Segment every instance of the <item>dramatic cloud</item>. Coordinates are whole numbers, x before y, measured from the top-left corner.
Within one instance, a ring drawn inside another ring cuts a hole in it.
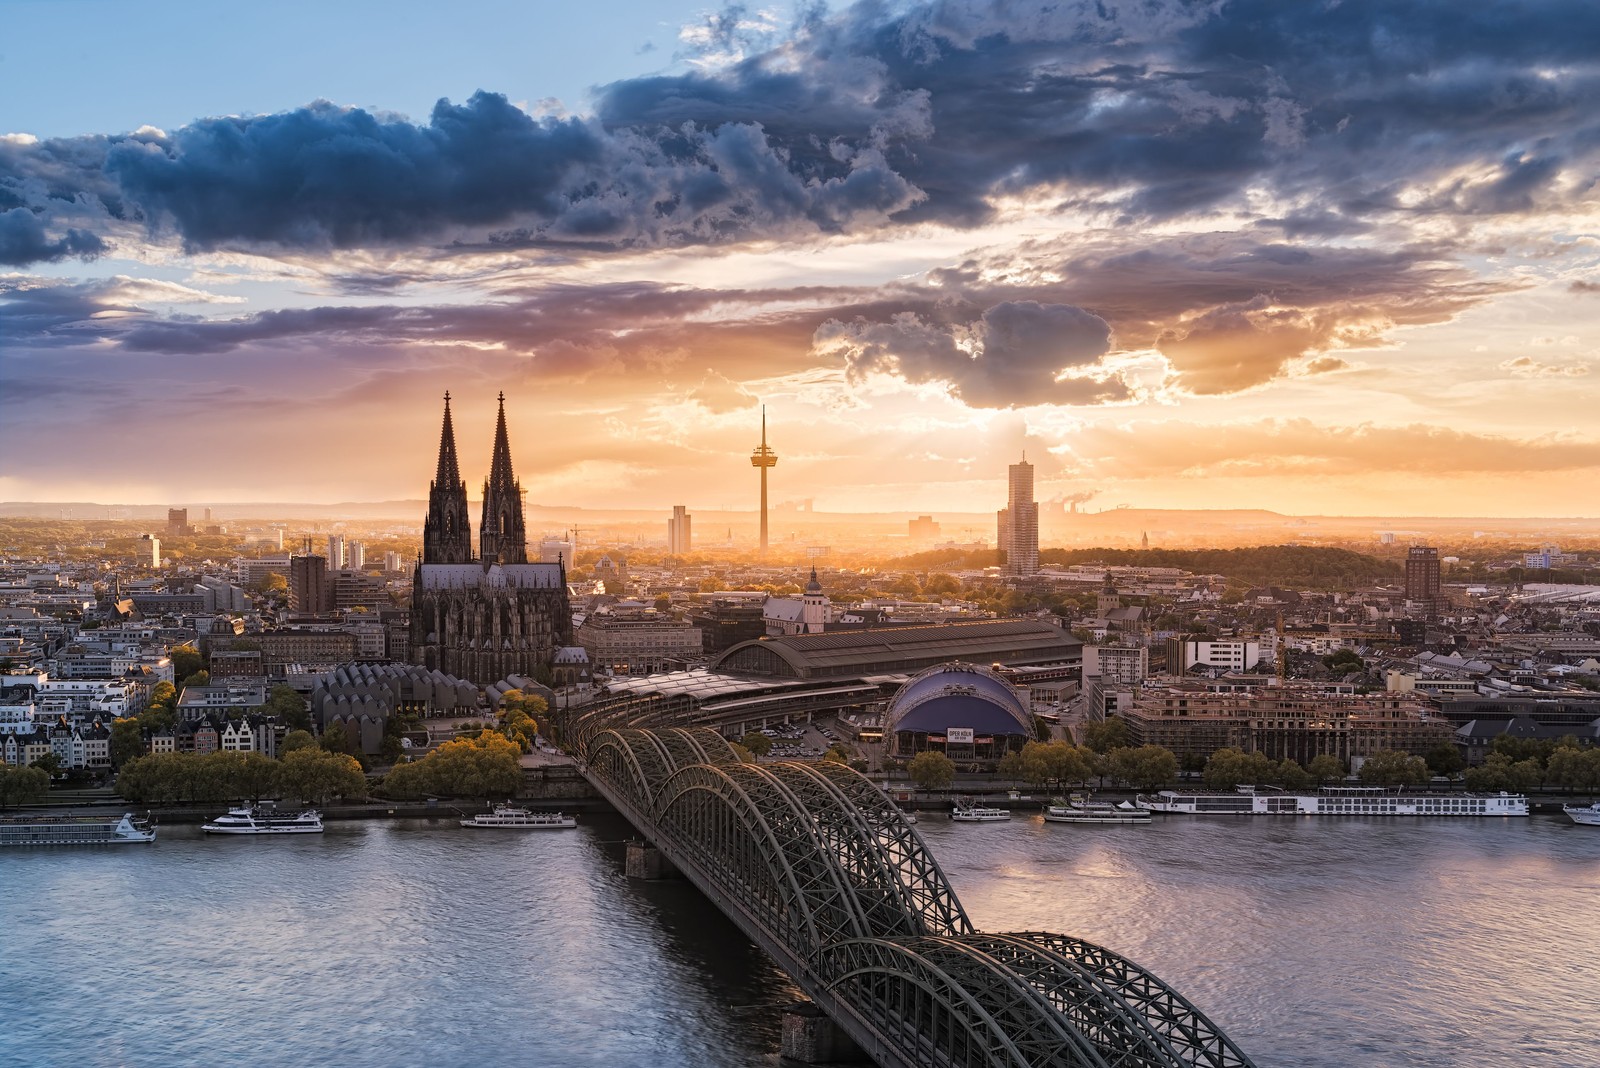
[[[137,221],[194,249],[369,249],[419,241],[606,249],[712,244],[872,230],[927,221],[969,227],[993,218],[1003,201],[1020,198],[1149,220],[1228,210],[1250,214],[1294,237],[1359,233],[1375,221],[1555,211],[1595,199],[1594,163],[1600,150],[1600,8],[1585,0],[1531,3],[1364,0],[1312,5],[1253,0],[1207,6],[1183,3],[997,4],[953,0],[895,8],[863,3],[833,17],[809,12],[788,39],[775,39],[769,20],[728,13],[706,22],[690,72],[620,81],[600,90],[595,118],[534,118],[491,91],[457,105],[441,100],[426,125],[324,102],[277,115],[205,119],[172,133],[0,142],[0,209],[31,208],[81,228],[90,219],[109,231]],[[44,242],[25,235],[7,244],[12,263],[92,252],[71,236]]]
[[[999,252],[930,274],[930,281],[945,293],[986,300],[1026,295],[1083,307],[1112,325],[1118,351],[1156,348],[1169,360],[1180,387],[1197,394],[1231,393],[1261,385],[1283,375],[1294,362],[1335,349],[1382,344],[1393,327],[1444,322],[1487,299],[1517,288],[1517,283],[1479,280],[1449,260],[1445,249],[1419,245],[1384,251],[1361,247],[1296,247],[1235,234],[1220,233],[1162,238],[1086,235]],[[1332,364],[1311,362],[1305,369],[1315,372],[1334,369]]]
[[[886,286],[722,289],[631,282],[579,285],[545,283],[502,287],[498,298],[470,304],[379,304],[284,308],[228,318],[157,315],[136,305],[225,300],[184,287],[134,290],[128,282],[21,288],[0,297],[41,313],[15,320],[15,337],[56,344],[98,337],[130,352],[222,354],[247,346],[316,343],[319,338],[390,347],[463,346],[537,358],[537,374],[579,377],[606,368],[652,373],[699,353],[703,366],[735,381],[822,364],[842,369],[854,384],[877,372],[918,384],[940,382],[969,406],[984,408],[1099,404],[1129,400],[1131,387],[1102,357],[1155,348],[1167,359],[1175,386],[1197,394],[1223,394],[1254,388],[1291,373],[1318,374],[1343,367],[1334,350],[1381,344],[1395,326],[1441,322],[1511,286],[1479,281],[1432,249],[1294,248],[1229,233],[1136,241],[1112,233],[1028,246]]]
[[[849,377],[854,381],[874,372],[896,375],[910,383],[941,382],[970,406],[996,408],[1043,404],[1088,404],[1124,399],[1130,394],[1124,382],[1106,375],[1062,378],[1063,373],[1092,371],[1107,350],[1110,329],[1105,321],[1074,306],[1023,301],[1002,303],[986,309],[979,320],[969,323],[932,323],[909,311],[896,314],[887,322],[829,320],[818,329],[814,340],[818,353],[831,358],[842,357]]]
[[[25,207],[18,207],[0,213],[0,264],[18,266],[38,262],[52,262],[71,257],[87,260],[95,258],[105,252],[107,247],[99,237],[85,230],[70,228],[58,239],[50,240],[40,219],[33,211]]]
[[[522,399],[558,492],[705,493],[751,442],[755,404],[807,425],[805,454],[785,445],[784,477],[837,487],[876,507],[880,483],[914,503],[926,490],[992,507],[992,479],[1019,448],[1055,450],[1067,467],[1042,494],[1139,479],[1151,498],[1317,501],[1310,484],[1351,501],[1382,495],[1455,509],[1476,479],[1507,508],[1577,499],[1566,473],[1593,469],[1594,441],[1545,431],[1587,425],[1584,391],[1600,342],[1583,298],[1600,292],[1593,235],[1600,210],[1600,7],[1587,0],[1340,0],[1336,3],[1160,0],[899,0],[828,9],[807,3],[789,28],[764,11],[731,7],[686,30],[665,73],[601,85],[591,100],[521,106],[490,90],[413,117],[323,101],[273,114],[206,117],[181,127],[55,138],[0,132],[0,396],[0,454],[30,457],[28,479],[151,480],[149,457],[122,444],[169,434],[174,396],[196,440],[254,432],[270,442],[240,475],[295,485],[329,435],[392,441],[397,411],[430,410],[446,386],[487,406],[500,388]],[[384,452],[386,484],[410,493],[427,441]],[[333,495],[348,473],[333,467],[319,485]],[[294,410],[293,435],[270,420]]]

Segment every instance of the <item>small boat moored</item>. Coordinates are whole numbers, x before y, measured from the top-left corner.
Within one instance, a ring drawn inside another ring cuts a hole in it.
[[[1112,824],[1138,824],[1147,825],[1152,822],[1152,815],[1150,811],[1126,801],[1118,803],[1090,801],[1086,795],[1073,795],[1066,799],[1055,798],[1043,810],[1043,817],[1046,822]]]
[[[461,826],[475,828],[497,828],[530,830],[553,829],[571,829],[577,826],[575,818],[558,812],[535,812],[507,804],[498,805],[489,813],[481,813],[460,821]]]
[[[269,835],[322,833],[324,829],[320,813],[313,809],[306,809],[295,813],[279,812],[272,802],[259,802],[232,808],[224,815],[202,825],[202,831],[207,834],[244,835]]]
[[[1587,826],[1600,826],[1600,802],[1596,802],[1586,806],[1563,805],[1563,811],[1575,823]]]
[[[979,806],[969,800],[963,799],[954,802],[950,817],[951,821],[964,822],[992,822],[1010,820],[1011,813],[1005,809]]]

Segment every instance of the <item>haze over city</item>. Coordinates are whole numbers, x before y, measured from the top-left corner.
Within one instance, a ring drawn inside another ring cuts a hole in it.
[[[0,1065],[678,1068],[874,1064],[881,1068],[1591,1068],[1600,806],[1600,5],[1593,0],[808,0],[701,2],[10,0],[0,54],[0,718]]]
[[[3,322],[0,500],[126,503],[417,499],[445,389],[468,426],[486,423],[501,389],[532,504],[749,507],[760,403],[772,417],[774,500],[812,499],[819,511],[994,510],[1004,467],[1028,451],[1041,499],[1156,508],[1266,508],[1297,514],[1594,516],[1600,452],[1590,401],[1597,341],[1595,6],[1572,4],[915,4],[705,9],[686,4],[474,5],[442,20],[434,5],[357,4],[305,7],[229,11],[84,2],[71,10],[103,30],[75,38],[67,62],[48,49],[13,49],[0,69],[0,312]],[[14,40],[50,39],[62,9],[42,2],[7,9]],[[489,441],[464,438],[463,466],[484,467]],[[151,76],[152,54],[184,56]]]

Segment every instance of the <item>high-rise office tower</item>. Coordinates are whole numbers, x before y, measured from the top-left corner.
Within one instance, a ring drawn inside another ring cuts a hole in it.
[[[182,537],[189,534],[188,513],[187,508],[180,509],[168,508],[167,533],[174,537]]]
[[[364,545],[361,541],[353,540],[346,544],[345,559],[345,567],[351,570],[360,571],[364,569]]]
[[[329,570],[338,570],[345,567],[345,542],[341,535],[330,534],[328,538],[328,547],[327,562]]]
[[[161,568],[160,549],[160,541],[158,537],[150,534],[141,535],[141,540],[148,542],[150,554],[148,565],[152,568],[157,569]]]
[[[307,555],[291,556],[289,570],[290,608],[295,612],[318,614],[330,611],[333,603],[331,586],[327,559],[321,555]]]
[[[1408,553],[1405,568],[1405,591],[1407,600],[1426,605],[1426,611],[1431,615],[1438,611],[1442,600],[1441,564],[1437,548],[1426,546],[1412,546]]]
[[[692,517],[688,514],[684,505],[675,505],[673,509],[673,513],[667,524],[668,553],[672,555],[683,555],[690,552],[692,544],[691,525]]]
[[[764,556],[767,552],[769,541],[768,514],[768,498],[767,471],[776,465],[778,458],[775,452],[767,445],[766,430],[765,405],[762,409],[762,432],[761,445],[751,453],[751,464],[760,470],[760,553]]]
[[[997,513],[998,541],[1007,556],[1005,568],[1007,573],[1017,575],[1032,575],[1039,571],[1038,507],[1034,497],[1033,466],[1027,462],[1024,454],[1022,461],[1009,467],[1007,508]]]

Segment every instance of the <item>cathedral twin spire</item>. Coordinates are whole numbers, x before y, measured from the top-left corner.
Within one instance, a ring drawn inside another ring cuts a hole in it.
[[[480,559],[486,562],[526,563],[526,544],[520,483],[514,478],[507,433],[504,406],[504,392],[499,393],[499,410],[489,477],[485,480],[480,538]]]
[[[424,527],[423,564],[456,564],[473,562],[465,483],[460,476],[449,397],[446,392],[436,475],[430,486],[428,511]],[[526,563],[526,540],[520,483],[514,478],[505,419],[503,392],[501,395],[490,473],[485,482],[478,557],[485,563]]]

